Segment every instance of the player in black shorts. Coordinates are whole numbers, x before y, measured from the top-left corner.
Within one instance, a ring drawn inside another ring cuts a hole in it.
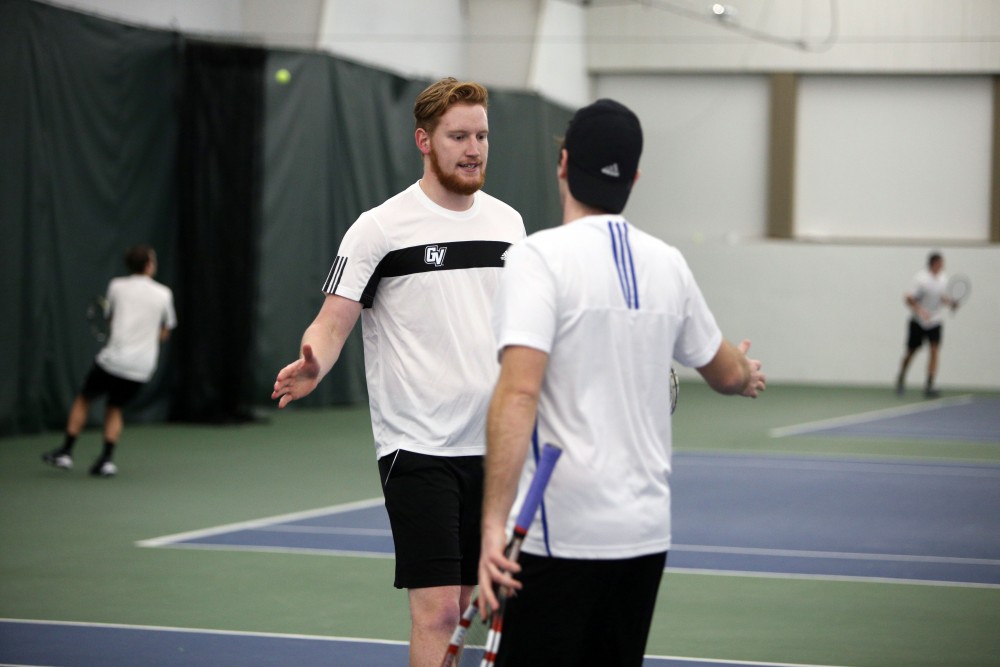
[[[157,364],[160,344],[165,341],[176,324],[171,289],[153,280],[157,266],[155,251],[147,245],[137,245],[126,251],[125,262],[131,273],[128,277],[115,278],[109,283],[107,295],[111,329],[107,343],[99,352],[81,390],[75,398],[68,417],[63,446],[43,455],[43,462],[67,471],[73,467],[72,451],[78,436],[85,427],[91,402],[99,397],[107,396],[103,433],[104,445],[100,455],[91,467],[90,472],[93,476],[112,477],[119,471],[112,457],[124,426],[122,408],[129,403],[153,374]]]
[[[911,289],[904,296],[907,307],[911,313],[911,318],[908,324],[906,351],[902,360],[896,382],[896,393],[903,396],[907,371],[914,356],[926,339],[929,349],[926,384],[924,393],[927,398],[935,398],[940,395],[934,384],[937,370],[942,339],[943,314],[945,307],[955,307],[946,295],[947,278],[944,272],[944,260],[940,253],[932,252],[928,258],[927,266],[913,277]]]
[[[524,237],[523,220],[514,209],[483,191],[488,155],[488,93],[480,84],[447,78],[431,84],[416,98],[414,141],[425,165],[421,179],[376,207],[361,214],[345,234],[322,291],[325,295],[320,311],[301,339],[300,358],[278,372],[272,395],[280,407],[309,394],[336,363],[349,332],[362,320],[368,395],[375,449],[396,553],[395,587],[407,589],[410,616],[410,665],[441,665],[453,630],[472,595],[477,578],[482,469],[487,405],[498,370],[489,313],[509,245]]]

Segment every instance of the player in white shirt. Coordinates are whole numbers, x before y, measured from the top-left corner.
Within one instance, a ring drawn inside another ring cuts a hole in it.
[[[621,214],[637,176],[643,137],[638,118],[622,104],[604,98],[578,111],[570,122],[557,171],[563,207],[563,225],[534,234],[511,248],[495,306],[495,327],[502,370],[490,405],[479,581],[483,608],[496,606],[492,585],[512,585],[518,593],[508,601],[497,665],[640,665],[670,541],[671,419],[668,394],[672,360],[696,368],[717,392],[754,397],[766,387],[759,361],[747,359],[748,340],[735,347],[723,337],[681,252],[630,224]],[[534,469],[540,446],[552,442],[563,450],[517,564],[503,556],[505,539]]]
[[[903,395],[905,391],[905,377],[909,366],[916,352],[922,345],[924,340],[928,341],[929,351],[926,382],[924,393],[927,398],[935,398],[940,395],[934,384],[938,363],[943,330],[943,315],[946,306],[954,307],[947,295],[947,277],[944,271],[944,261],[941,253],[933,252],[928,257],[927,267],[918,271],[913,278],[910,289],[904,296],[905,303],[911,312],[908,328],[906,351],[902,360],[896,384],[897,395]]]
[[[86,424],[90,404],[96,398],[106,395],[107,401],[104,419],[104,446],[101,454],[90,469],[92,475],[106,477],[114,476],[118,470],[113,460],[113,455],[124,426],[122,409],[152,377],[157,366],[160,346],[176,326],[172,290],[154,280],[157,264],[155,251],[147,245],[137,245],[126,251],[125,262],[131,275],[112,279],[106,292],[107,315],[110,319],[110,335],[106,344],[97,355],[93,366],[80,392],[75,398],[68,417],[63,447],[43,455],[43,462],[67,470],[73,467],[72,451],[78,436]]]
[[[327,295],[321,310],[302,338],[301,358],[278,372],[272,396],[283,406],[310,393],[335,363],[360,314],[362,321],[366,371],[375,447],[396,553],[395,587],[408,589],[411,618],[410,666],[440,665],[453,630],[468,603],[477,580],[486,409],[499,370],[489,315],[509,245],[525,236],[522,218],[515,210],[482,191],[488,156],[487,90],[478,84],[447,78],[432,84],[419,95],[414,106],[416,144],[424,159],[422,179],[374,209],[363,213],[346,233],[322,291]]]

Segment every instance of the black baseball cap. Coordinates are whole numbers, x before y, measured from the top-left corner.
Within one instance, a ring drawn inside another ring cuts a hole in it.
[[[630,194],[642,149],[642,131],[638,117],[628,108],[614,100],[603,98],[578,110],[570,121],[566,132],[564,146],[568,153],[568,186],[573,197],[586,205],[611,213],[620,213],[624,208]]]

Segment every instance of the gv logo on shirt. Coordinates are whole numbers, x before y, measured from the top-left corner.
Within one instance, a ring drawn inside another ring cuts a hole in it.
[[[447,247],[433,245],[425,246],[424,258],[424,262],[439,267],[443,265],[445,254],[447,250]]]

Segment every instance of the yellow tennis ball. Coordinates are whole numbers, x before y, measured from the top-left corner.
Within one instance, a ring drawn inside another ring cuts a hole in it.
[[[275,80],[280,84],[285,84],[289,82],[291,78],[291,72],[287,69],[283,68],[278,70],[275,74]]]

